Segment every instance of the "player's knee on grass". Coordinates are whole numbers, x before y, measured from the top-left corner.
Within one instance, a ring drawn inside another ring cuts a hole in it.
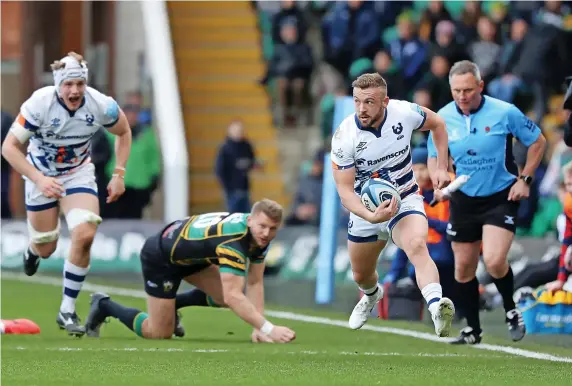
[[[160,318],[151,319],[147,319],[143,327],[143,333],[146,338],[153,339],[170,339],[174,333],[175,323],[174,315],[169,316],[165,315]]]

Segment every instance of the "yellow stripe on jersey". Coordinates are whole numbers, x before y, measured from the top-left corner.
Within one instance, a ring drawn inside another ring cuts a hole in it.
[[[225,255],[234,257],[241,261],[243,263],[245,263],[246,259],[247,258],[237,251],[231,248],[221,245],[216,248],[216,251],[217,255]]]
[[[224,265],[239,269],[244,271],[246,268],[245,264],[244,263],[236,262],[227,258],[223,257],[222,257],[218,259],[220,266]]]
[[[197,216],[196,215],[192,216],[191,216],[187,222],[183,227],[174,243],[170,252],[170,262],[174,264],[173,258],[174,256],[175,249],[179,242],[181,238],[185,238],[184,236],[186,233],[191,224],[196,220]]]

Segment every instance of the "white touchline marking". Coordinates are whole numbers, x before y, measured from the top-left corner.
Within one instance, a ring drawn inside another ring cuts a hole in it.
[[[127,347],[123,348],[89,347],[30,347],[19,346],[11,348],[4,348],[4,350],[13,350],[22,351],[26,350],[35,351],[52,351],[75,352],[81,351],[98,352],[170,352],[205,353],[220,353],[239,352],[242,350],[212,349],[195,349],[173,348],[141,348]],[[354,356],[379,356],[412,357],[431,357],[435,358],[442,357],[462,357],[475,358],[479,357],[491,359],[492,358],[512,358],[510,357],[495,355],[473,355],[453,353],[412,353],[390,352],[358,352],[342,351],[338,352],[324,351],[313,351],[303,350],[301,351],[291,351],[285,352],[277,351],[264,354],[267,355],[280,355],[284,354],[293,355],[331,355]]]
[[[472,348],[496,352],[501,352],[528,358],[557,362],[572,363],[572,357],[557,356],[550,354],[506,346],[486,344],[468,345]],[[267,310],[265,313],[269,316],[284,319],[311,323],[349,328],[347,322],[323,317],[318,317],[289,312]],[[447,343],[450,340],[441,338],[431,334],[405,329],[379,326],[365,325],[361,329],[379,332],[411,337],[419,339],[443,343]],[[83,287],[83,291],[98,292],[104,292],[112,295],[139,298],[146,298],[145,291],[117,287],[98,285],[84,282]],[[61,280],[57,278],[41,276],[28,277],[23,274],[18,274],[10,272],[2,272],[1,278],[6,279],[55,286],[61,286]]]

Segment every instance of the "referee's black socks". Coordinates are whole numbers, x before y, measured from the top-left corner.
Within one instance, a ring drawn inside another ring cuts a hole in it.
[[[507,312],[516,308],[515,303],[513,299],[514,287],[514,278],[512,269],[509,264],[509,268],[507,274],[503,277],[498,279],[493,277],[493,281],[502,297],[503,301],[503,306],[506,312]]]
[[[458,308],[460,308],[467,321],[467,325],[473,329],[478,334],[482,331],[480,326],[479,309],[479,283],[476,277],[470,281],[465,283],[456,282],[458,291],[457,295],[457,299],[460,304]]]

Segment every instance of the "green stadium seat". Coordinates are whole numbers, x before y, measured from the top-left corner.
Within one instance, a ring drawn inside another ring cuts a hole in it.
[[[385,45],[389,45],[390,42],[398,38],[398,29],[396,25],[395,25],[385,29],[382,35],[382,41]]]
[[[451,1],[446,1],[444,4],[445,8],[449,11],[450,15],[455,19],[459,18],[463,10],[465,5],[465,1],[459,0],[455,0]]]

